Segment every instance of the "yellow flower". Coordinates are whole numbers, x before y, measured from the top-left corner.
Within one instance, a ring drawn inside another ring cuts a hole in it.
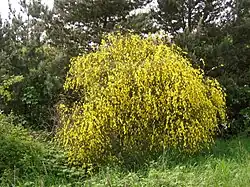
[[[69,153],[69,159],[72,164],[81,164],[85,166],[95,164],[101,164],[135,155],[161,151],[162,149],[177,148],[187,153],[193,153],[207,147],[212,143],[219,123],[225,121],[225,95],[217,81],[210,78],[205,78],[201,70],[192,68],[190,62],[182,56],[181,49],[175,46],[167,46],[157,37],[142,38],[137,35],[128,35],[115,34],[107,36],[97,51],[72,59],[70,69],[64,86],[65,90],[74,93],[74,100],[67,101],[58,108],[61,118],[62,127],[57,131],[57,139],[66,149]]]

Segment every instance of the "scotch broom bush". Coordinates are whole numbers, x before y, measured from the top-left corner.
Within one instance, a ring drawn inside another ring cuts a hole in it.
[[[57,140],[68,150],[69,160],[72,164],[88,167],[92,164],[101,164],[116,160],[124,160],[128,155],[133,156],[139,155],[143,156],[149,153],[154,153],[171,148],[178,149],[187,153],[194,153],[211,144],[219,123],[225,120],[225,96],[218,82],[210,78],[205,78],[202,71],[193,68],[188,60],[182,57],[182,51],[175,46],[168,46],[163,43],[160,38],[151,36],[145,39],[137,35],[129,35],[125,36],[112,34],[108,36],[101,44],[96,52],[71,59],[71,66],[64,87],[66,91],[72,95],[58,107],[62,124],[57,133]]]

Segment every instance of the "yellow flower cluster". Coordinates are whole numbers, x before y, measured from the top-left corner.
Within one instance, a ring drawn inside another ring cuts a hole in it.
[[[127,153],[132,154],[154,152],[170,148],[176,148],[189,153],[194,153],[211,144],[220,122],[225,121],[225,96],[218,82],[213,79],[205,78],[201,70],[194,69],[188,60],[182,57],[181,50],[174,46],[167,46],[157,37],[150,36],[146,39],[136,35],[125,35],[115,34],[107,36],[97,51],[72,59],[69,73],[64,86],[65,90],[73,92],[76,98],[69,104],[60,104],[59,109],[62,125],[57,134],[57,139],[67,150],[69,154],[69,161],[73,164],[80,164],[86,166],[93,164],[98,164],[112,160],[118,160]]]

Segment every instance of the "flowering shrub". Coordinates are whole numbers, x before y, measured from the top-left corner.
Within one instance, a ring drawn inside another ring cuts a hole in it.
[[[69,156],[69,161],[73,164],[88,166],[94,163],[99,164],[115,160],[122,160],[128,155],[143,155],[147,153],[153,153],[170,148],[178,149],[188,153],[194,153],[211,144],[219,123],[225,120],[225,96],[218,82],[210,78],[205,78],[202,71],[193,68],[187,59],[183,58],[181,50],[174,46],[166,46],[159,37],[142,38],[137,35],[131,35],[123,36],[118,34],[108,36],[102,43],[96,52],[74,58],[71,62],[71,66],[64,87],[66,91],[70,92],[73,98],[66,100],[58,107],[62,126],[58,129],[57,140],[67,149]]]

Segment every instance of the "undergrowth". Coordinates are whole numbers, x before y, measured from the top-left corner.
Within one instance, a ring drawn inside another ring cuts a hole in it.
[[[134,165],[129,168],[113,165],[103,167],[97,172],[91,172],[87,173],[82,169],[74,167],[70,167],[67,163],[67,159],[63,151],[47,138],[46,133],[31,132],[19,125],[13,125],[11,116],[6,117],[1,114],[0,119],[0,187],[17,186],[43,187],[84,186],[119,186],[123,187],[134,186],[147,186],[151,187],[170,186],[218,186],[233,187],[238,186],[247,187],[250,183],[250,144],[249,137],[244,136],[226,140],[222,139],[216,141],[216,143],[211,149],[192,156],[184,156],[176,152],[165,152],[157,159],[140,166]]]

